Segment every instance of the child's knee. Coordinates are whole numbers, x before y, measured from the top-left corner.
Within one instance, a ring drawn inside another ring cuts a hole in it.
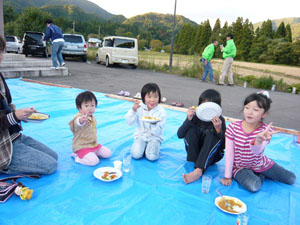
[[[132,158],[137,159],[139,159],[143,157],[143,152],[141,151],[132,150],[131,153]]]
[[[295,183],[296,179],[296,178],[295,174],[291,172],[291,176],[290,174],[288,181],[287,179],[287,184],[291,185]]]
[[[146,157],[149,161],[156,161],[159,157],[159,155],[157,154],[151,153],[147,153],[147,151],[145,155]]]
[[[246,187],[245,188],[249,191],[254,193],[255,192],[259,191],[262,185],[262,184],[261,180],[256,180],[256,181],[251,184],[250,184]]]

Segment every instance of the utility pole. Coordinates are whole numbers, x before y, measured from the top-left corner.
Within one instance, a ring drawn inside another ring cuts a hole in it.
[[[3,38],[4,36],[4,20],[3,5],[3,0],[0,0],[0,34]]]
[[[174,37],[175,33],[176,17],[176,10],[177,0],[175,0],[174,14],[173,21],[173,28],[172,35],[171,44],[170,57],[169,66],[169,70],[171,70],[172,66],[173,51],[174,45]]]
[[[73,33],[75,33],[75,22],[73,22]]]
[[[100,37],[100,26],[99,24],[98,34]]]

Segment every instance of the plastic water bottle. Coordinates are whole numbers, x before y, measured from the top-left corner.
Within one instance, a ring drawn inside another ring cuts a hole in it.
[[[131,158],[131,154],[130,150],[128,151],[126,151],[123,156],[123,171],[125,172],[129,172],[130,170]]]

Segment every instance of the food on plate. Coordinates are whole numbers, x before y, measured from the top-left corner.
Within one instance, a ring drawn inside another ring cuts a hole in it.
[[[224,199],[222,199],[217,203],[219,207],[225,211],[232,213],[240,213],[241,210],[243,205],[242,204],[242,203],[234,199],[226,197],[224,197],[227,203],[231,205],[231,206],[226,207]]]
[[[39,113],[33,113],[32,115],[28,117],[28,119],[37,120],[44,120],[49,118],[48,115],[43,114]]]
[[[102,176],[102,179],[107,180],[114,180],[117,176],[116,172],[113,172],[105,171]]]
[[[156,117],[152,116],[145,116],[141,118],[144,120],[155,120],[159,121],[160,119]]]

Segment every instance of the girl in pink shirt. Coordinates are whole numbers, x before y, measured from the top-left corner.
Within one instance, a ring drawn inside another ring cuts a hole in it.
[[[231,123],[226,130],[225,136],[226,136],[225,146],[226,150],[225,157],[225,178],[220,180],[223,185],[229,186],[232,182],[232,177],[242,186],[247,190],[253,192],[257,192],[260,188],[265,177],[274,180],[282,182],[290,185],[294,183],[296,179],[295,174],[285,169],[273,161],[263,154],[266,146],[270,141],[273,134],[275,133],[272,128],[272,122],[268,126],[262,121],[268,114],[272,100],[268,96],[268,92],[250,94],[245,100],[243,112],[244,120]]]

